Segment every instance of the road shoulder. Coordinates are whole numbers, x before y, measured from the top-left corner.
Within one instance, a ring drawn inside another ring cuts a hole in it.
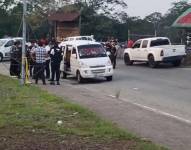
[[[172,149],[176,150],[180,149],[185,150],[191,147],[191,141],[190,143],[191,135],[191,129],[190,131],[191,126],[182,122],[162,115],[156,114],[126,102],[107,96],[102,93],[94,92],[89,91],[86,89],[79,88],[74,85],[64,84],[61,86],[41,86],[42,89],[49,91],[49,92],[58,96],[67,98],[71,100],[72,102],[77,103],[88,108],[92,111],[96,112],[98,115],[107,120],[117,124],[118,126],[123,128],[129,131],[134,133],[139,136],[152,141],[166,146]]]

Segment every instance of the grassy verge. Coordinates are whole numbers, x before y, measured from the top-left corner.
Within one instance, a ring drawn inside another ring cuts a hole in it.
[[[18,81],[7,78],[9,77],[0,76],[0,141],[6,137],[5,143],[0,143],[0,148],[5,148],[9,147],[9,140],[7,140],[7,136],[18,135],[11,138],[19,140],[23,140],[23,138],[31,137],[30,142],[34,144],[31,140],[34,140],[36,134],[46,136],[42,138],[48,139],[50,134],[54,134],[53,139],[57,139],[57,141],[61,141],[57,145],[63,145],[67,146],[66,141],[70,141],[68,146],[71,146],[71,141],[75,141],[73,144],[75,150],[75,145],[77,146],[81,145],[82,149],[88,149],[86,148],[92,149],[100,146],[105,147],[111,149],[115,149],[116,144],[118,149],[123,149],[125,145],[128,149],[153,150],[160,150],[165,148],[156,145],[148,141],[144,141],[137,138],[133,135],[123,131],[112,124],[102,120],[93,113],[84,108],[74,104],[67,102],[62,99],[55,96],[51,95],[44,91],[43,91],[36,87],[30,86],[21,87],[18,82]],[[58,125],[58,121],[62,121],[62,123]],[[38,143],[43,141],[37,141]],[[47,146],[51,148],[51,145]],[[54,146],[56,144],[53,142]],[[86,147],[89,145],[91,147]],[[14,144],[18,144],[18,142]]]

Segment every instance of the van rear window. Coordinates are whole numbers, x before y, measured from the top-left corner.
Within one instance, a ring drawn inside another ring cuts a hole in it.
[[[150,46],[151,47],[165,45],[170,45],[170,43],[168,39],[159,39],[155,40],[152,40]]]

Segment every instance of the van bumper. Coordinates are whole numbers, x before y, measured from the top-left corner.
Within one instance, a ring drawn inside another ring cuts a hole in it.
[[[112,76],[113,74],[113,67],[111,66],[107,66],[109,67],[99,68],[93,68],[95,69],[89,68],[82,68],[80,69],[80,73],[83,78],[90,78],[105,77]]]
[[[182,59],[186,56],[184,55],[180,56],[177,56],[165,57],[162,59],[162,62],[171,62],[183,60]]]

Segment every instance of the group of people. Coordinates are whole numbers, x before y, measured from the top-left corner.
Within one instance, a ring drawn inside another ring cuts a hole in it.
[[[44,85],[45,83],[46,85],[46,80],[47,78],[49,82],[50,80],[50,84],[55,85],[55,84],[60,85],[60,65],[63,58],[63,54],[62,49],[58,46],[58,42],[54,40],[53,40],[49,42],[46,40],[40,40],[38,41],[32,41],[30,45],[26,45],[26,57],[28,64],[30,78],[31,76],[34,80],[35,78],[35,83],[38,84],[38,80],[41,79]],[[12,76],[16,76],[21,79],[21,74],[22,54],[22,41],[15,41],[14,45],[12,47],[10,55],[11,56],[10,63],[10,75]],[[116,68],[116,61],[118,50],[119,48],[117,39],[112,38],[107,41],[104,46],[105,46],[107,52],[109,52],[109,56],[114,69]],[[56,76],[56,81],[55,79]]]
[[[50,82],[50,84],[55,85],[55,84],[60,85],[60,64],[62,60],[63,57],[61,48],[59,48],[58,43],[58,42],[54,40],[55,41],[48,42],[45,40],[40,40],[37,42],[35,41],[31,42],[31,45],[27,45],[26,48],[26,57],[28,64],[30,75],[34,80],[35,78],[35,83],[38,84],[38,80],[41,79],[44,85],[46,84],[46,77]],[[20,41],[16,41],[12,47],[11,52],[10,71],[10,75],[12,76],[16,76],[21,79],[20,73],[21,74],[22,51],[22,44]],[[56,81],[55,79],[56,76]]]

